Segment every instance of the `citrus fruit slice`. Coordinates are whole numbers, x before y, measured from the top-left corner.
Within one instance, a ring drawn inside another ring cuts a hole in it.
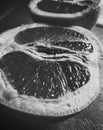
[[[29,7],[30,13],[34,21],[39,22],[37,21],[42,22],[57,25],[67,26],[76,25],[84,27],[90,29],[94,26],[96,22],[99,15],[100,9],[100,0],[94,0],[96,1],[90,0],[57,0],[31,0],[30,4],[29,2]]]
[[[22,25],[22,26],[9,30],[5,32],[0,35],[0,103],[10,108],[34,115],[50,117],[59,117],[74,114],[81,111],[94,101],[100,92],[99,79],[99,69],[98,65],[99,57],[99,47],[100,43],[98,39],[89,31],[81,27],[75,26],[68,28],[64,27],[64,28],[60,27],[50,26],[42,24],[38,24],[34,24]]]

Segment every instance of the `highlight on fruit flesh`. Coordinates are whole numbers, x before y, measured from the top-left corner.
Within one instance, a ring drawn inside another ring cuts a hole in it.
[[[55,117],[69,115],[73,114],[82,110],[95,100],[98,95],[100,91],[99,82],[98,55],[98,45],[100,44],[97,38],[89,31],[83,28],[75,26],[70,28],[64,28],[51,26],[40,24],[32,24],[28,25],[24,25],[14,29],[8,31],[1,34],[0,39],[1,46],[0,49],[0,80],[1,84],[0,89],[0,101],[4,104],[15,109],[36,115],[44,116],[51,116]]]
[[[90,29],[95,25],[100,12],[100,5],[99,7],[100,0],[93,1],[91,0],[58,0],[31,0],[29,7],[30,13],[34,21],[38,22],[42,22],[50,24],[66,26],[77,25]]]

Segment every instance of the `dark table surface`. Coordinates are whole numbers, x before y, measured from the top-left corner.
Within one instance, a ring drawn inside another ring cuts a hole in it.
[[[36,123],[32,124],[25,122],[19,119],[18,119],[12,115],[8,114],[0,105],[0,129],[2,130],[7,129],[5,128],[16,130],[14,129],[21,130],[21,129],[28,130],[103,130],[103,87],[102,83],[103,85],[102,77],[103,79],[102,58],[101,60],[101,93],[95,101],[88,107],[77,115],[67,119],[67,120],[53,124],[42,126],[35,124]],[[8,5],[8,8],[5,8],[0,11],[0,33],[11,28],[24,24],[28,23],[32,23],[32,21],[27,9],[26,8],[24,5],[25,4],[13,4],[15,3]],[[103,30],[102,26],[96,26],[94,27],[93,27],[92,31],[100,40],[103,44]]]

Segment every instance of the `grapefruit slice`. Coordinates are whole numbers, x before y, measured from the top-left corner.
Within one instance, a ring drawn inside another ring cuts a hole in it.
[[[77,25],[90,29],[96,24],[97,19],[99,15],[100,9],[100,0],[94,0],[96,1],[90,0],[59,0],[31,0],[30,4],[29,2],[29,7],[30,13],[34,21],[39,22],[49,23],[50,24],[66,26]]]
[[[43,24],[38,24],[34,24],[22,25],[22,26],[9,30],[5,32],[0,35],[0,103],[10,108],[34,115],[50,117],[60,117],[74,114],[81,111],[94,101],[97,97],[100,92],[99,77],[99,66],[98,68],[100,43],[98,39],[88,30],[81,27],[75,26],[68,28],[64,27],[64,28],[60,27],[50,26]]]

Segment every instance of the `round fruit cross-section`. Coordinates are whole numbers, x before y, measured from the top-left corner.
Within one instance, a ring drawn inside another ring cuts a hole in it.
[[[96,37],[88,30],[81,27],[73,26],[75,27],[65,28],[45,25],[43,24],[32,24],[28,25],[23,25],[19,27],[9,30],[0,35],[0,44],[1,42],[0,51],[0,102],[5,105],[11,108],[36,115],[42,116],[57,117],[69,115],[76,113],[82,110],[88,106],[92,101],[96,99],[100,91],[99,82],[99,70],[98,66],[99,48],[100,43]]]
[[[73,25],[77,25],[90,29],[94,26],[96,22],[99,15],[100,9],[100,0],[92,1],[94,0],[71,0],[73,1],[65,0],[31,0],[30,4],[29,5],[29,11],[32,17],[35,22],[42,22],[56,25],[69,26]]]

